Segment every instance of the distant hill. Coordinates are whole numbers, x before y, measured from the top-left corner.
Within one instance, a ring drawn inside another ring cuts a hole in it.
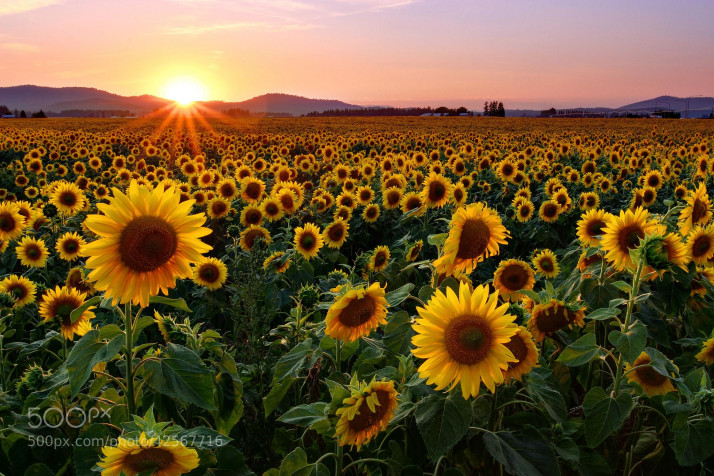
[[[203,102],[202,104],[209,108],[220,111],[234,108],[250,110],[253,113],[288,113],[294,115],[301,115],[316,111],[320,112],[332,109],[362,109],[362,106],[349,104],[338,100],[318,99],[312,99],[294,95],[275,93],[269,93],[239,102],[231,102],[213,101]]]
[[[671,96],[662,96],[655,98],[626,105],[615,110],[621,112],[653,112],[657,110],[669,110],[682,113],[682,118],[688,107],[689,113],[689,117],[700,117],[703,115],[708,115],[714,107],[714,97],[698,97],[682,98]]]

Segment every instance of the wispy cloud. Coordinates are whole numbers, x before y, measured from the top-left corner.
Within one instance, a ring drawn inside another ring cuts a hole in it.
[[[32,53],[40,51],[40,49],[38,46],[30,44],[18,42],[10,42],[8,43],[0,43],[0,49],[7,50],[20,53]]]
[[[3,0],[0,4],[0,16],[22,13],[57,4],[62,3],[63,0]]]

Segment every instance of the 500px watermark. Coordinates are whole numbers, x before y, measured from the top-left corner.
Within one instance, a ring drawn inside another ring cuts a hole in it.
[[[80,437],[73,439],[66,437],[35,435],[29,436],[29,446],[48,447],[55,449],[63,447],[77,446],[94,447],[110,446],[115,447],[120,443],[117,437]],[[174,441],[179,442],[184,446],[191,447],[220,447],[226,445],[230,439],[216,435],[184,435],[179,437],[171,437],[162,439],[163,442],[170,442]],[[140,445],[146,440],[126,438],[121,438]]]
[[[91,423],[104,418],[109,419],[109,409],[103,410],[95,407],[91,408],[87,411],[78,407],[73,407],[65,411],[56,407],[50,407],[41,412],[41,408],[37,407],[31,407],[27,413],[29,427],[33,429],[43,428],[57,428],[65,424],[72,428],[81,428],[87,423]]]

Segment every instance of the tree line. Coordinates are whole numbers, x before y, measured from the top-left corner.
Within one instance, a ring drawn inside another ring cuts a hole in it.
[[[505,117],[505,108],[502,102],[498,101],[494,101],[488,102],[488,101],[484,103],[484,109],[483,114],[484,116],[501,117]]]

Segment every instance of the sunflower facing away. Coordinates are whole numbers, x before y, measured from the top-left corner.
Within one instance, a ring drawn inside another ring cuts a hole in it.
[[[127,476],[135,476],[140,473],[147,473],[153,470],[153,476],[179,476],[189,472],[199,466],[199,458],[195,449],[185,447],[180,441],[174,440],[165,441],[155,438],[148,438],[143,431],[139,439],[131,440],[119,437],[117,447],[106,446],[102,448],[103,458],[96,465],[102,469],[101,476],[119,476],[122,472]]]
[[[420,377],[427,378],[427,385],[435,384],[437,391],[460,383],[463,397],[477,396],[482,381],[492,393],[496,384],[502,383],[510,362],[518,362],[506,345],[519,330],[514,323],[515,316],[506,313],[509,304],[498,305],[498,292],[489,295],[487,286],[479,286],[472,291],[468,284],[461,282],[458,295],[448,287],[445,294],[439,289],[424,308],[417,308],[419,315],[412,329],[417,333],[412,339],[414,356],[425,359],[418,369]]]
[[[223,261],[210,257],[196,264],[193,269],[193,280],[194,282],[211,290],[219,289],[225,283],[227,276],[227,268]]]
[[[39,313],[44,319],[44,322],[57,320],[61,328],[61,334],[68,340],[72,340],[75,334],[82,336],[91,329],[90,320],[96,316],[92,311],[96,306],[89,306],[74,323],[71,319],[71,313],[77,308],[83,305],[87,294],[80,292],[73,288],[56,286],[55,290],[49,288],[44,295],[40,304]]]
[[[509,259],[500,263],[494,274],[493,285],[500,293],[504,300],[515,301],[519,300],[522,295],[517,291],[524,290],[532,290],[535,283],[535,278],[534,273],[529,264],[523,261],[514,259]]]
[[[369,334],[381,324],[386,324],[387,304],[384,289],[376,282],[366,288],[354,288],[348,289],[337,298],[327,312],[325,333],[332,338],[348,342],[354,341]]]
[[[528,321],[527,326],[528,331],[533,335],[535,342],[539,343],[543,341],[546,336],[550,336],[561,329],[570,328],[574,325],[581,327],[584,325],[584,313],[585,307],[580,307],[572,305],[567,305],[562,301],[552,299],[548,302],[535,305],[531,311],[531,316]]]
[[[335,428],[339,446],[356,446],[358,451],[362,445],[366,444],[381,431],[385,430],[394,416],[398,403],[397,392],[392,381],[377,381],[373,380],[370,384],[360,383],[357,389],[353,389],[351,396],[343,400],[343,406],[337,410],[336,414],[339,418]]]
[[[518,326],[517,332],[505,345],[512,353],[517,361],[508,363],[508,368],[504,373],[505,380],[508,381],[512,378],[521,381],[522,377],[530,372],[532,368],[537,366],[539,353],[533,338],[526,328]]]
[[[111,299],[113,305],[130,301],[143,307],[149,306],[149,297],[174,287],[176,278],[192,277],[191,264],[203,260],[203,254],[212,248],[199,239],[211,233],[211,229],[200,226],[207,220],[204,214],[190,214],[194,200],[180,201],[180,194],[173,188],[164,189],[160,187],[150,190],[132,181],[126,194],[115,188],[109,204],[98,203],[99,210],[105,215],[89,215],[85,221],[86,227],[101,238],[88,244],[82,254],[89,257],[85,267],[92,269],[87,278],[95,283],[95,288],[105,292],[105,297]]]
[[[22,276],[12,275],[0,281],[0,293],[6,294],[14,300],[13,308],[21,308],[35,301],[36,287],[32,281]]]
[[[438,273],[452,275],[459,272],[469,273],[484,259],[499,253],[499,244],[506,244],[506,239],[510,237],[508,230],[503,225],[499,215],[482,203],[475,203],[458,209],[451,218],[450,230],[444,246],[443,255],[433,263]]]
[[[289,268],[292,263],[292,259],[289,258],[285,259],[285,252],[281,251],[276,251],[263,261],[263,268],[267,270],[267,269],[274,268],[276,273],[280,274],[285,272]]]
[[[635,211],[629,210],[620,212],[619,216],[612,216],[603,230],[602,248],[606,253],[606,259],[614,264],[617,269],[621,271],[625,269],[634,267],[634,262],[629,252],[639,246],[640,240],[649,234],[657,233],[658,225],[657,220],[650,220],[648,211],[638,207]]]
[[[323,239],[318,226],[312,223],[307,223],[302,227],[297,227],[295,230],[294,244],[297,251],[307,260],[309,260],[316,257],[320,249],[323,245]]]
[[[653,367],[649,366],[651,359],[649,355],[643,351],[632,364],[626,363],[625,368],[625,372],[629,372],[627,376],[628,381],[637,383],[648,396],[662,395],[671,392],[676,390],[668,377],[657,372]],[[640,366],[639,368],[633,369]]]

